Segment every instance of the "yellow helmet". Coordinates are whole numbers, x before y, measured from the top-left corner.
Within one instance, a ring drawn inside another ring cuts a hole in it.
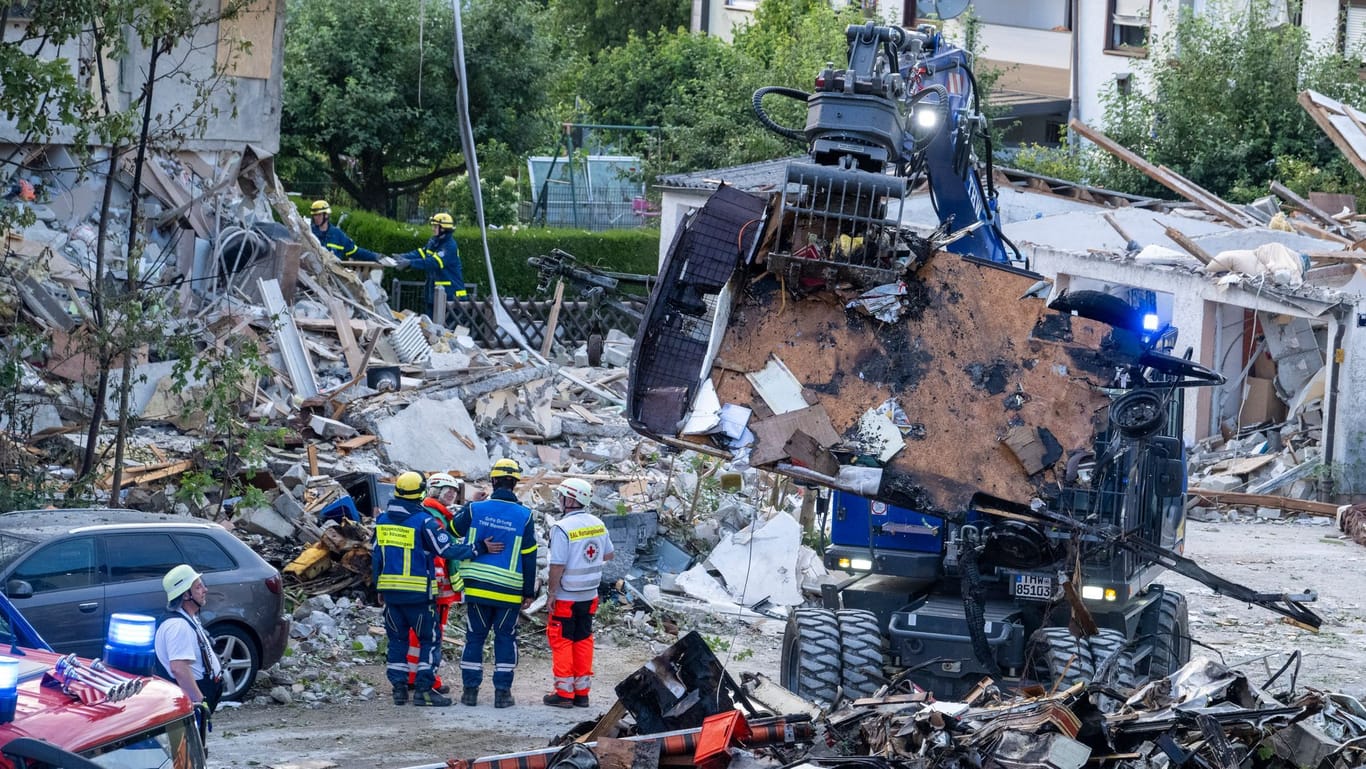
[[[326,214],[330,214],[331,210],[329,203],[325,200],[317,200],[312,203],[310,209],[311,215]]]
[[[518,462],[509,458],[504,458],[496,461],[493,465],[490,474],[490,478],[494,479],[502,477],[510,477],[516,480],[521,480],[523,471]]]
[[[406,471],[398,476],[395,482],[395,488],[394,495],[400,499],[421,500],[426,490],[426,481],[420,473],[413,471]]]
[[[454,221],[450,214],[442,212],[433,215],[429,220],[429,224],[439,226],[443,229],[449,230],[454,228]]]

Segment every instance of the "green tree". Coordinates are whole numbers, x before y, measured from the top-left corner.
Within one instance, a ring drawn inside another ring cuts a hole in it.
[[[391,213],[395,196],[424,189],[432,181],[462,172],[453,65],[452,17],[449,7],[412,0],[375,0],[361,4],[336,0],[288,0],[290,32],[285,48],[285,86],[281,145],[293,158],[311,162],[366,210]],[[544,85],[554,66],[545,10],[537,0],[473,0],[463,15],[469,83],[470,110],[477,144],[497,140],[520,153],[542,142],[550,129]]]
[[[625,44],[632,35],[642,37],[656,31],[674,31],[680,28],[688,28],[692,3],[688,0],[550,0],[556,29],[560,30],[570,49],[591,60],[597,53]]]
[[[1172,34],[1154,41],[1149,58],[1135,61],[1136,80],[1144,86],[1125,96],[1115,91],[1106,95],[1104,131],[1154,164],[1167,165],[1217,194],[1243,202],[1265,194],[1269,180],[1278,179],[1304,194],[1309,186],[1322,191],[1363,191],[1362,180],[1297,102],[1298,92],[1308,87],[1349,103],[1360,103],[1366,92],[1355,64],[1331,50],[1313,48],[1304,30],[1292,24],[1270,25],[1261,4],[1212,3],[1200,16],[1184,10]],[[1060,153],[1035,149],[1025,154],[1018,165],[1036,164],[1046,172],[1073,171],[1067,178],[1153,195],[1170,194],[1136,170],[1097,149],[1090,148],[1068,161],[1058,162]]]
[[[647,175],[719,167],[800,153],[801,147],[762,128],[751,110],[752,95],[757,88],[770,85],[809,89],[816,74],[828,62],[846,59],[845,26],[860,20],[857,11],[832,12],[828,4],[803,0],[764,0],[756,13],[754,23],[738,31],[733,45],[710,36],[692,35],[683,30],[631,36],[624,45],[605,51],[581,72],[577,92],[594,122],[660,126],[664,131],[658,154],[648,162]],[[775,97],[764,103],[767,110],[783,125],[801,126],[806,118],[804,102]]]

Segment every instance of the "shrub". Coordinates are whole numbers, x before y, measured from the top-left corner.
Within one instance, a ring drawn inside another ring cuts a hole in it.
[[[527,261],[530,257],[544,255],[557,248],[574,255],[581,263],[607,271],[654,275],[658,270],[659,229],[639,229],[592,232],[583,230],[516,227],[489,230],[489,250],[500,295],[507,297],[531,298],[536,296],[537,272]],[[357,211],[349,213],[341,227],[361,246],[383,254],[404,253],[425,245],[430,236],[430,227],[400,223],[368,212]],[[465,281],[480,285],[479,296],[487,296],[487,274],[483,264],[479,232],[476,227],[456,227],[455,238],[460,247]],[[415,270],[398,271],[398,277],[405,280],[420,280],[423,274]]]

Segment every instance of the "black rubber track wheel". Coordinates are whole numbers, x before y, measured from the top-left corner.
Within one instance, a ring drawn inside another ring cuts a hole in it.
[[[835,612],[828,609],[796,609],[789,617],[783,640],[780,683],[789,690],[824,707],[832,705],[838,696],[841,685],[841,653],[839,629]]]
[[[871,696],[887,682],[884,670],[884,642],[877,616],[872,612],[864,610],[847,609],[836,612],[841,641],[842,686],[845,698],[854,699]]]

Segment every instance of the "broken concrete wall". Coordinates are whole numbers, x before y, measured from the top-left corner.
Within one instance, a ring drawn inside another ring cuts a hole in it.
[[[1214,281],[1196,269],[1198,262],[1191,258],[1183,265],[1157,267],[1141,264],[1123,256],[1067,251],[1023,241],[1020,246],[1030,257],[1032,266],[1063,288],[1080,279],[1152,289],[1171,297],[1171,317],[1162,319],[1180,330],[1175,350],[1180,355],[1191,347],[1194,359],[1224,374],[1229,382],[1221,388],[1202,388],[1184,404],[1187,443],[1219,433],[1222,421],[1242,407],[1249,371],[1244,371],[1243,352],[1257,349],[1258,341],[1243,338],[1244,318],[1249,312],[1279,329],[1291,321],[1316,329],[1322,348],[1292,357],[1299,360],[1316,355],[1325,362],[1325,381],[1337,375],[1338,388],[1323,391],[1321,407],[1326,428],[1331,415],[1332,429],[1325,432],[1325,456],[1344,473],[1344,482],[1359,490],[1366,482],[1366,448],[1350,438],[1366,429],[1366,413],[1354,407],[1341,385],[1366,375],[1366,329],[1355,326],[1358,315],[1366,318],[1366,301],[1361,296],[1307,283],[1294,291],[1256,281]],[[1277,393],[1287,406],[1297,393]],[[1295,341],[1308,338],[1302,334],[1290,334]],[[1340,347],[1341,359],[1332,352]],[[1335,342],[1341,332],[1341,344]]]
[[[182,41],[169,55],[162,58],[152,106],[153,119],[174,123],[182,119],[186,106],[196,102],[196,83],[211,81],[218,67],[226,74],[221,85],[202,109],[208,120],[204,133],[181,144],[187,150],[222,150],[250,144],[270,155],[278,151],[282,96],[282,79],[285,0],[255,0],[246,4],[238,18],[230,22],[208,24],[199,29],[193,40]],[[105,68],[114,81],[109,92],[113,110],[125,110],[139,93],[150,54],[134,35],[129,35],[129,51]],[[94,67],[82,67],[92,46],[88,39],[55,49],[49,45],[41,54],[52,59],[65,58],[71,62],[71,76],[79,81],[93,75]],[[8,156],[11,143],[27,139],[12,120],[0,119],[0,149]],[[16,38],[28,24],[23,12],[11,12],[7,17],[10,28],[6,37]],[[165,76],[169,62],[183,62],[179,69],[190,81]],[[220,7],[216,4],[201,4],[199,13],[213,13]],[[72,140],[69,132],[51,138],[57,144]],[[250,44],[249,50],[240,50],[238,41]],[[154,123],[153,132],[161,128]]]

